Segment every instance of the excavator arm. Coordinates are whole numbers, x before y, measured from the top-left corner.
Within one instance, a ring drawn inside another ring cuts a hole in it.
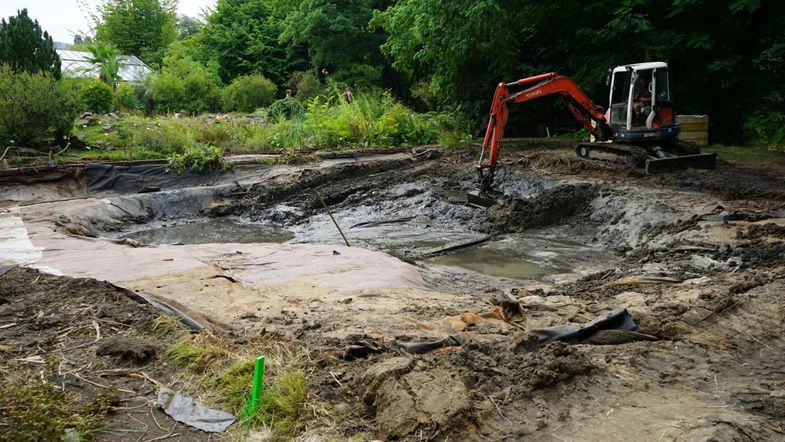
[[[553,94],[560,94],[564,100],[568,109],[598,141],[605,141],[611,137],[611,131],[606,121],[602,108],[594,104],[572,79],[555,73],[548,73],[526,78],[510,83],[499,83],[496,89],[491,106],[490,116],[483,142],[481,155],[476,168],[480,183],[480,190],[484,192],[490,189],[498,159],[502,140],[509,113],[508,107],[509,103],[521,103]],[[526,87],[512,94],[510,88]],[[592,126],[592,120],[597,124]]]

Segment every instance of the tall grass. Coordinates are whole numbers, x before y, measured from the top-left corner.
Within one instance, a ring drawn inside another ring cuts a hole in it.
[[[299,149],[319,149],[332,150],[410,146],[440,143],[449,147],[463,145],[470,139],[466,125],[458,112],[448,113],[416,113],[393,98],[388,92],[373,90],[356,93],[352,103],[346,103],[337,89],[327,94],[311,98],[304,103],[305,115],[263,124],[236,114],[224,119],[203,117],[185,118],[160,117],[153,119],[131,117],[112,122],[117,129],[104,132],[102,123],[96,126],[78,129],[88,145],[100,147],[84,155],[93,158],[119,158],[130,159],[151,158],[151,152],[158,152],[163,157],[182,153],[188,146],[199,145],[219,146],[227,153],[254,152],[276,152]]]

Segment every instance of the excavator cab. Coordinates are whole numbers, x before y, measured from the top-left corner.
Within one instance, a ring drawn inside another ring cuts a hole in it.
[[[671,79],[667,64],[663,62],[649,62],[615,67],[611,71],[609,105],[606,118],[612,131],[612,137],[615,141],[637,143],[652,141],[675,140],[680,132],[680,125],[675,119],[674,107],[672,102]]]

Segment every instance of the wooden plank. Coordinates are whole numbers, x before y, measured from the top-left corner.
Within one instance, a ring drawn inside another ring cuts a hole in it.
[[[709,123],[709,115],[677,115],[676,120],[683,124],[688,123]]]
[[[708,132],[709,128],[708,122],[704,123],[681,123],[681,132]]]

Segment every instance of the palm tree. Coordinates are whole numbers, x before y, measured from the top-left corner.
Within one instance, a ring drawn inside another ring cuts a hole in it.
[[[87,50],[91,53],[91,57],[87,60],[98,67],[99,79],[115,90],[120,66],[120,54],[117,48],[111,44],[102,42],[93,42],[87,46]]]

